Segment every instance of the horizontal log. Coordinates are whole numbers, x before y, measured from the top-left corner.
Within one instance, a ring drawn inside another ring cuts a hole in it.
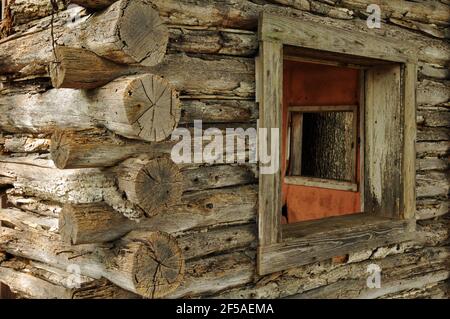
[[[187,27],[182,28],[169,25],[169,43],[168,48],[169,52],[184,52],[189,53],[212,54],[227,55],[249,57],[255,56],[258,50],[258,43],[256,33],[251,31],[226,29],[220,30],[211,29],[207,30],[199,30]]]
[[[433,199],[422,199],[417,201],[416,220],[422,220],[434,218],[445,215],[449,213],[449,206],[448,201],[445,201]]]
[[[62,244],[58,234],[47,234],[41,231],[37,232],[23,224],[23,219],[20,221],[14,218],[14,213],[9,210],[0,210],[1,220],[15,226],[15,229],[1,226],[0,249],[14,255],[42,262],[64,270],[71,265],[78,265],[82,275],[97,279],[104,277],[124,289],[148,298],[158,298],[164,296],[177,288],[181,282],[184,272],[184,261],[181,251],[173,238],[166,234],[159,232],[132,232],[110,247],[97,247],[93,245],[73,246]]]
[[[443,171],[448,169],[449,167],[449,163],[448,159],[443,158],[431,157],[424,157],[426,158],[422,158],[416,159],[416,170],[420,171],[433,170],[441,170]]]
[[[166,55],[162,63],[154,67],[146,68],[151,72],[162,76],[175,86],[182,96],[185,95],[191,96],[214,95],[233,96],[245,98],[250,98],[254,96],[255,92],[255,70],[254,59],[246,58],[237,58],[218,56],[189,56],[183,53]]]
[[[35,137],[19,135],[20,136],[8,136],[4,138],[4,151],[12,153],[36,153],[47,152],[50,147],[50,141],[48,138],[40,137]]]
[[[156,6],[162,17],[169,24],[176,25],[206,27],[229,28],[252,30],[257,30],[259,13],[263,11],[278,15],[295,17],[302,20],[336,27],[351,31],[368,32],[366,19],[360,19],[344,20],[327,17],[322,14],[317,15],[293,8],[263,3],[262,5],[247,0],[241,1],[237,4],[231,0],[218,2],[210,0],[204,0],[198,1],[194,4],[188,0],[152,0],[152,3]],[[419,51],[419,59],[424,62],[435,63],[444,66],[448,65],[450,58],[450,48],[441,41],[420,35],[414,30],[408,30],[385,23],[381,29],[370,29],[370,33],[396,40],[400,39],[410,42],[414,42]],[[428,11],[429,14],[443,17],[447,13]],[[341,8],[341,15],[348,16],[347,8]],[[290,6],[301,1],[289,1]],[[362,13],[366,15],[367,2]]]
[[[55,17],[53,23],[53,31],[56,44],[72,47],[82,47],[91,51],[98,55],[120,63],[148,65],[154,65],[160,62],[164,56],[168,41],[168,30],[159,17],[158,12],[152,9],[151,5],[142,0],[135,1],[125,0],[119,0],[105,10],[87,16],[79,6],[58,13]],[[54,60],[52,44],[49,30],[51,18],[44,18],[34,29],[30,29],[22,35],[18,33],[0,41],[0,73],[5,74],[19,73],[23,75],[34,74],[45,74],[48,63]],[[74,16],[79,17],[75,23],[70,19]]]
[[[417,91],[417,104],[424,106],[432,106],[437,105],[448,102],[450,98],[450,83],[443,83],[426,79],[418,82]]]
[[[19,209],[25,211],[33,212],[38,214],[42,216],[58,217],[62,209],[61,205],[55,202],[49,201],[44,200],[37,197],[26,196],[18,189],[13,188],[8,190],[6,196],[8,205]]]
[[[160,141],[165,139],[177,125],[180,115],[179,103],[176,92],[167,81],[158,76],[147,74],[119,78],[96,90],[87,92],[78,90],[64,89],[53,89],[41,94],[22,94],[6,96],[0,100],[0,127],[6,131],[50,132],[57,128],[66,129],[85,129],[101,125],[123,136],[150,141]]]
[[[132,230],[152,230],[163,229],[169,233],[181,235],[186,231],[210,227],[225,226],[231,224],[250,222],[255,219],[257,194],[255,187],[244,186],[235,188],[195,192],[183,196],[180,203],[151,218],[144,218],[137,222],[124,217],[105,204],[101,203],[74,205],[65,205],[59,216],[59,231],[63,240],[68,243],[77,244],[82,244],[100,242],[106,242],[118,239]],[[238,226],[239,232],[236,232],[233,228],[221,230],[217,232],[222,239],[213,241],[207,240],[197,241],[196,248],[202,247],[201,242],[219,246],[224,236],[230,238],[223,244],[226,248],[236,243],[239,247],[254,240],[253,226]],[[186,248],[182,248],[186,256],[197,256],[206,253],[201,249],[192,249],[186,254]],[[192,241],[202,236],[192,235],[193,240],[188,238],[180,243],[181,247],[193,246]],[[232,234],[240,239],[236,242]],[[208,237],[211,233],[203,235]]]
[[[24,24],[30,21],[48,16],[52,14],[52,10],[56,12],[67,8],[65,1],[60,0],[52,1],[54,2],[43,0],[14,0],[8,2],[6,10],[9,10],[9,17],[8,17],[11,21],[12,25],[17,25]]]
[[[450,141],[442,141],[438,142],[420,142],[416,143],[416,149],[417,155],[418,157],[433,156],[439,156],[448,154],[448,153],[450,149]]]
[[[83,276],[77,276],[75,280],[70,279],[75,277],[72,273],[41,263],[18,258],[14,258],[0,263],[0,281],[9,286],[11,290],[23,297],[29,299],[117,299],[134,299],[139,298],[139,296],[114,285],[105,279],[94,279]]]
[[[446,109],[438,109],[432,110],[429,108],[425,109],[420,109],[418,112],[418,124],[423,125],[429,127],[450,127],[450,112]]]
[[[435,197],[439,196],[447,198],[450,186],[448,172],[441,172],[431,171],[417,174],[416,181],[416,190],[418,198],[431,197]]]
[[[244,285],[253,281],[255,276],[254,271],[255,267],[254,260],[255,256],[254,251],[246,252],[235,252],[228,254],[205,258],[186,263],[186,272],[184,280],[180,287],[171,294],[166,296],[168,298],[186,298],[212,294],[238,286]]]
[[[397,1],[382,1],[377,4],[382,7],[381,14],[383,18],[390,17],[405,20],[411,20],[434,24],[449,25],[450,14],[446,5],[437,1],[432,1],[417,3],[412,3]],[[367,8],[371,3],[370,0],[343,0],[339,4],[346,8],[360,11],[365,13]]]
[[[320,263],[315,263],[297,268],[281,273],[272,274],[258,279],[256,284],[246,285],[217,294],[207,296],[211,298],[236,298],[240,299],[257,298],[284,298],[290,296],[299,298],[303,294],[322,288],[331,287],[342,281],[357,281],[357,285],[352,286],[351,290],[344,289],[336,290],[334,295],[330,293],[329,297],[338,298],[341,294],[356,293],[353,298],[361,296],[364,291],[370,291],[367,287],[367,270],[369,265],[375,263],[382,269],[382,285],[395,282],[401,279],[407,279],[413,277],[417,274],[443,270],[448,256],[448,248],[427,248],[407,253],[395,254],[382,259],[370,259],[370,253],[364,261],[355,263],[341,264],[332,264],[332,260]]]
[[[50,74],[52,85],[57,88],[92,89],[100,87],[121,76],[133,73],[133,69],[124,64],[115,63],[107,59],[103,58],[88,50],[80,48],[74,48],[62,46],[55,47],[55,61],[50,63]]]
[[[450,139],[450,128],[443,128],[421,127],[420,125],[417,129],[417,141],[446,141]]]
[[[245,248],[256,248],[257,243],[256,234],[256,224],[251,224],[247,225],[229,226],[223,228],[216,228],[187,235],[176,238],[186,260],[195,259],[213,254],[218,254],[229,251]]]
[[[123,197],[117,187],[113,172],[99,169],[77,169],[57,170],[51,161],[41,161],[34,159],[25,162],[20,158],[0,158],[0,177],[6,177],[12,179],[12,183],[16,189],[21,191],[24,196],[38,197],[43,200],[52,201],[63,203],[80,204],[100,202],[104,201],[117,211],[132,219],[141,219],[144,215],[141,209]],[[256,165],[224,165],[201,167],[197,166],[183,168],[189,172],[182,173],[184,184],[184,190],[192,191],[251,184],[256,182]],[[159,227],[189,227],[188,225],[199,223],[197,219],[190,220],[188,216],[182,219],[185,226],[177,220],[168,221],[164,218],[160,219],[155,215],[155,223],[161,223]],[[181,206],[185,212],[190,212],[189,207]]]

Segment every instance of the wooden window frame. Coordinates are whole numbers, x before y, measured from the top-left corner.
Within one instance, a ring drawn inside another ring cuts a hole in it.
[[[281,225],[281,196],[282,174],[281,169],[275,174],[259,174],[258,241],[257,274],[263,275],[365,249],[406,241],[413,238],[415,230],[415,166],[417,50],[411,45],[400,40],[393,41],[376,35],[345,30],[291,18],[262,13],[259,22],[259,54],[256,60],[257,101],[260,111],[259,128],[282,128],[283,82],[283,62],[285,57],[290,56],[319,63],[359,68],[363,70],[364,95],[363,100],[364,109],[361,130],[365,144],[361,157],[362,175],[361,192],[363,199],[363,213],[359,214]],[[281,164],[281,134],[278,135],[280,148],[278,156]],[[389,133],[398,135],[389,141]],[[271,145],[269,133],[265,142]]]
[[[291,185],[310,186],[331,189],[357,192],[358,186],[356,179],[356,148],[358,144],[358,105],[338,105],[336,106],[292,106],[288,107],[288,113],[289,123],[294,115],[297,115],[299,123],[299,129],[302,130],[303,124],[303,113],[337,112],[349,112],[353,113],[353,143],[355,147],[352,160],[352,175],[350,181],[337,180],[314,177],[309,177],[293,172],[292,165],[289,166],[288,173],[284,178],[284,182]],[[291,125],[289,124],[287,144],[288,156],[296,154],[301,165],[301,160],[302,152],[301,148],[303,137],[301,132],[299,132],[299,141],[294,142],[294,136]],[[292,143],[301,147],[291,152],[294,154],[289,154],[293,148]],[[294,161],[290,161],[291,165]]]

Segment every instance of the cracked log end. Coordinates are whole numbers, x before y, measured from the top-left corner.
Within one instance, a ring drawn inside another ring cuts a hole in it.
[[[117,264],[127,267],[132,279],[134,292],[147,298],[160,298],[169,294],[179,287],[183,279],[185,270],[185,262],[180,248],[175,239],[168,234],[161,232],[132,231],[121,240],[125,245],[121,252],[124,254],[119,253],[120,259],[124,259],[123,264],[119,263]],[[132,258],[127,258],[130,253],[132,253]]]
[[[130,159],[123,162],[117,173],[118,188],[125,193],[128,200],[143,210],[147,216],[153,216],[157,214],[162,210],[180,202],[183,189],[182,175],[177,166],[170,159],[163,157],[164,158],[146,159]]]
[[[166,52],[169,39],[169,30],[160,17],[158,12],[152,8],[148,2],[141,0],[132,1],[130,0],[121,0],[121,7],[122,15],[117,25],[117,33],[120,43],[123,52],[128,55],[131,59],[144,66],[153,66],[159,64],[163,59]]]
[[[157,75],[147,74],[136,76],[128,85],[124,93],[124,103],[128,122],[132,125],[136,135],[141,139],[148,141],[155,142],[162,141],[171,135],[172,131],[177,127],[181,114],[181,104],[176,91],[170,83]]]

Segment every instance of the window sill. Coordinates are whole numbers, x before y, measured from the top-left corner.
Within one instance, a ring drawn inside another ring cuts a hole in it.
[[[341,181],[326,179],[308,177],[298,176],[286,176],[284,179],[285,183],[291,185],[296,185],[312,187],[318,187],[322,188],[339,190],[357,192],[358,190],[358,184],[350,182],[345,181]]]
[[[415,228],[411,221],[385,218],[363,213],[353,215],[336,217],[287,225],[282,225],[282,241],[275,244],[259,247],[259,254],[258,273],[262,275],[295,267],[366,249],[407,241],[413,239]]]

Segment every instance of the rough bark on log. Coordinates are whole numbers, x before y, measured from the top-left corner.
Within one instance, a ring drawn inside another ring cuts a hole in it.
[[[156,216],[149,218],[144,218],[136,222],[123,217],[107,205],[103,203],[98,203],[75,205],[66,205],[59,215],[59,230],[62,238],[66,243],[80,244],[98,242],[106,242],[118,239],[132,230],[147,230],[151,231],[160,230],[179,236],[189,230],[246,223],[253,221],[256,216],[257,190],[255,186],[244,186],[240,187],[194,192],[183,195],[179,204],[168,208]]]
[[[417,201],[416,220],[422,220],[434,218],[445,215],[449,213],[449,205],[448,201],[444,201],[435,199],[422,199]]]
[[[119,63],[133,64],[138,63],[142,65],[151,66],[160,63],[166,51],[168,40],[168,29],[162,22],[158,13],[144,0],[121,0],[116,2],[103,11],[85,16],[80,11],[80,7],[73,8],[59,13],[55,16],[53,31],[57,45],[64,45],[72,47],[82,47],[104,57]],[[23,35],[16,35],[3,39],[0,43],[0,73],[6,74],[19,72],[24,75],[46,73],[47,64],[53,60],[52,43],[50,33],[50,18],[43,18],[43,28],[40,22],[35,30],[31,29]],[[70,20],[73,15],[81,17],[74,23]]]
[[[118,188],[123,192],[128,200],[143,210],[147,216],[153,216],[159,213],[163,209],[171,206],[175,204],[180,200],[183,190],[182,176],[177,166],[168,158],[163,157],[152,159],[145,158],[134,158],[126,160],[115,170]]]
[[[84,91],[68,89],[53,89],[41,94],[21,94],[2,97],[0,101],[0,128],[6,131],[50,132],[57,128],[66,129],[85,129],[97,126],[103,126],[123,136],[150,141],[160,141],[165,139],[177,125],[180,117],[180,107],[176,92],[167,81],[156,75],[145,74],[119,78],[93,91]]]
[[[60,269],[66,269],[69,265],[77,264],[80,268],[81,274],[97,279],[103,277],[127,290],[148,298],[157,298],[162,297],[176,289],[181,282],[184,272],[184,260],[180,249],[174,239],[167,234],[159,232],[131,232],[114,245],[109,247],[91,245],[73,246],[62,244],[59,236],[55,234],[49,234],[42,231],[36,232],[28,227],[21,221],[14,218],[14,213],[7,210],[0,211],[1,219],[15,226],[15,229],[1,226],[0,249],[16,256],[32,259],[49,264]]]

